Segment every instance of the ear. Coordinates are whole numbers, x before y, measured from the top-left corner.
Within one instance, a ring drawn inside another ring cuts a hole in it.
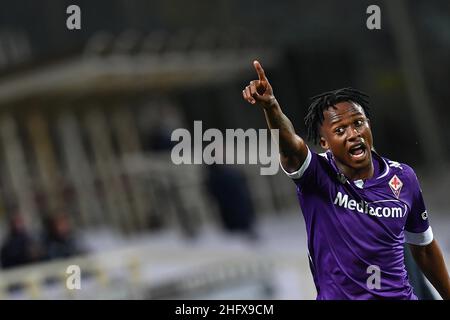
[[[320,144],[323,149],[328,150],[329,148],[328,142],[322,137],[320,137]]]

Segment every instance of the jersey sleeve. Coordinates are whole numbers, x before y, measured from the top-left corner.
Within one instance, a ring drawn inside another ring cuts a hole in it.
[[[312,189],[316,190],[320,189],[319,186],[323,188],[323,184],[326,179],[324,179],[324,171],[322,167],[325,166],[320,163],[326,161],[326,156],[324,157],[312,151],[308,147],[308,153],[306,158],[304,162],[296,171],[290,172],[284,169],[280,161],[280,166],[285,174],[292,179],[299,189],[299,190]]]
[[[280,166],[285,174],[292,179],[297,180],[303,177],[303,176],[310,165],[312,157],[312,154],[309,148],[308,147],[308,151],[307,156],[304,162],[296,171],[290,172],[284,169],[280,160]]]
[[[416,175],[412,169],[408,168],[407,170],[410,170],[411,203],[410,215],[408,215],[405,227],[405,242],[412,244],[425,246],[432,242],[433,238],[433,234],[431,226],[429,224],[428,215],[422,193],[419,182]]]

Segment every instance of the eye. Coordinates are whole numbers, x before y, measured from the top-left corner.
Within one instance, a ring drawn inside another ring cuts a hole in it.
[[[335,129],[335,133],[339,134],[337,135],[342,135],[345,131],[344,127],[339,127]]]
[[[355,126],[358,127],[362,126],[363,125],[365,121],[361,119],[359,119],[355,121]]]

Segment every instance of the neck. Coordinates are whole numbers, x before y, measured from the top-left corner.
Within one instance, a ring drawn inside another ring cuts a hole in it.
[[[361,168],[356,169],[345,165],[336,160],[336,163],[338,168],[348,179],[352,180],[352,181],[361,179],[363,180],[372,178],[374,174],[374,167],[372,159],[370,159],[370,163],[368,166]]]

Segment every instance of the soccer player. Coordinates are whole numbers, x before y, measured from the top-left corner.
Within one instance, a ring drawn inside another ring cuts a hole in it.
[[[417,299],[409,282],[404,262],[404,242],[408,243],[415,260],[425,275],[444,299],[450,299],[450,280],[441,251],[429,225],[428,217],[418,180],[412,168],[405,164],[392,161],[377,154],[374,149],[369,117],[368,97],[357,89],[345,88],[313,96],[305,121],[308,138],[319,144],[327,152],[318,154],[309,149],[304,140],[296,134],[291,122],[283,113],[262,67],[258,61],[253,61],[259,79],[250,82],[242,93],[245,100],[252,104],[259,104],[263,109],[269,129],[279,129],[279,148],[281,165],[286,174],[296,183],[299,203],[305,220],[308,238],[308,254],[318,299]]]

